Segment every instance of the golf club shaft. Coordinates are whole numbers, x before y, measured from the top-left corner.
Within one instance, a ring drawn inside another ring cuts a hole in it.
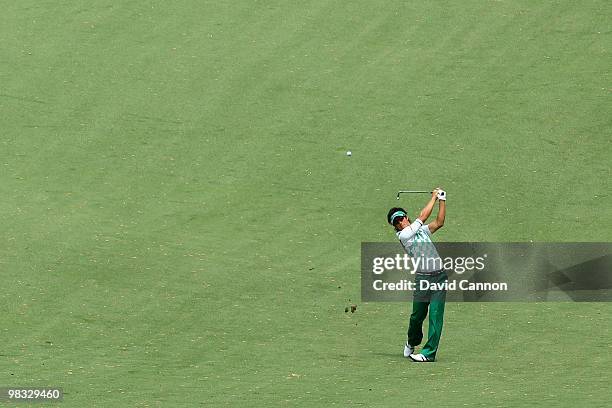
[[[422,190],[402,190],[397,193],[397,200],[401,199],[400,198],[400,194],[407,193],[426,193],[430,194],[433,192]]]
[[[402,190],[404,191],[399,191],[398,194],[407,193],[426,193],[431,194],[432,192],[433,191],[417,190]]]

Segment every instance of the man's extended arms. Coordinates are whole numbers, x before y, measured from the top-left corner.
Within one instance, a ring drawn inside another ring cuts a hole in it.
[[[422,210],[420,214],[417,218],[423,222],[421,223],[425,223],[430,216],[433,210],[434,205],[437,199],[437,194],[439,190],[438,188],[437,188],[432,191],[432,196],[430,200],[427,204]]]
[[[444,225],[446,209],[446,195],[444,192],[443,197],[439,199],[439,208],[437,216],[435,220],[427,226],[432,234]]]

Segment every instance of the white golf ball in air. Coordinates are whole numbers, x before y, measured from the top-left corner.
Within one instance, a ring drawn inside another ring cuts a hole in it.
[[[348,156],[352,156],[352,152],[351,151],[347,151],[346,154]]]

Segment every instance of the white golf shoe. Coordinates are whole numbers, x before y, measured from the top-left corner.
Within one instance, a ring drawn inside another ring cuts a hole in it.
[[[407,358],[415,351],[415,347],[413,347],[409,345],[406,343],[404,347],[403,355]]]
[[[434,360],[430,360],[422,354],[418,353],[420,354],[411,354],[408,356],[412,361],[417,362],[431,362]]]

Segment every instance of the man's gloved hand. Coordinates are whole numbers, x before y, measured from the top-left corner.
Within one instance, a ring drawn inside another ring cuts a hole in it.
[[[437,195],[437,199],[443,201],[447,200],[446,199],[446,192],[444,190],[438,189]]]

